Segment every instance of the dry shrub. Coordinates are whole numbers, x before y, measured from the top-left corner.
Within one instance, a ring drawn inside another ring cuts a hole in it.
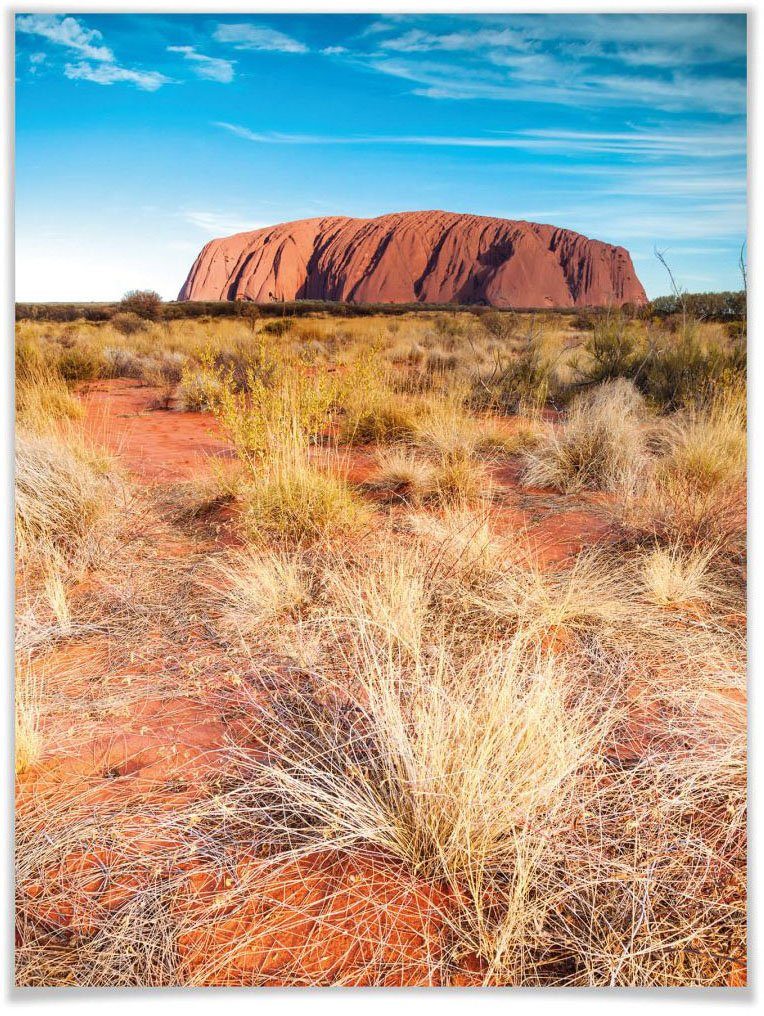
[[[746,407],[744,390],[732,390],[715,397],[708,408],[693,409],[674,415],[669,430],[669,454],[663,465],[666,471],[704,491],[727,485],[741,485],[745,482],[746,462]]]
[[[643,489],[626,491],[621,505],[615,505],[614,511],[628,532],[639,538],[656,539],[663,544],[672,545],[679,541],[688,548],[711,547],[719,551],[742,553],[746,519],[746,443],[744,394],[732,391],[714,400],[708,408],[678,413],[669,422],[666,429],[666,448]]]
[[[707,602],[720,590],[715,588],[709,575],[709,566],[714,556],[714,548],[703,550],[689,550],[680,544],[666,547],[656,546],[646,554],[641,563],[641,576],[647,597],[652,602],[662,606],[680,607]]]
[[[398,497],[415,504],[432,493],[435,485],[435,470],[431,462],[409,447],[403,446],[394,446],[389,448],[379,449],[375,456],[375,471],[369,485],[372,489]]]
[[[47,555],[51,547],[65,557],[73,557],[89,551],[88,542],[97,540],[100,526],[109,511],[109,491],[105,478],[96,471],[84,447],[68,444],[60,437],[52,435],[42,436],[20,430],[16,439],[16,534],[18,549],[23,560],[39,551]]]
[[[312,596],[310,575],[303,556],[282,550],[264,548],[260,550],[251,549],[231,555],[215,567],[212,574],[212,587],[218,595],[222,620],[228,628],[246,637],[266,629],[272,630],[281,623],[295,619],[309,606]]]
[[[603,384],[592,393],[578,397],[560,425],[549,424],[533,446],[525,452],[524,483],[529,486],[547,486],[570,492],[586,489],[615,491],[633,488],[643,476],[647,463],[642,399],[632,384],[621,379]]]
[[[443,645],[440,652],[417,656],[411,668],[400,667],[385,638],[376,638],[365,613],[350,623],[347,664],[355,676],[356,688],[342,715],[305,694],[291,700],[286,694],[279,704],[291,714],[267,717],[263,726],[272,733],[267,766],[250,758],[247,779],[252,796],[279,801],[263,821],[278,819],[285,841],[294,849],[323,838],[326,845],[342,848],[374,846],[406,862],[416,874],[442,880],[467,893],[514,864],[517,841],[524,827],[540,820],[553,829],[580,769],[591,763],[593,747],[604,732],[584,697],[571,702],[565,676],[554,660],[525,656],[523,644],[509,644],[501,654],[479,654],[459,667]]]
[[[634,601],[635,585],[625,568],[596,551],[580,553],[569,567],[553,570],[543,568],[532,553],[526,551],[518,555],[516,548],[514,553],[483,587],[470,595],[475,607],[487,617],[512,630],[523,630],[531,639],[538,638],[546,631],[589,633],[604,627],[612,629],[629,625],[636,609]]]
[[[145,319],[136,313],[129,311],[115,313],[111,318],[110,323],[111,327],[121,334],[126,336],[133,335],[146,330],[148,326]]]
[[[311,542],[350,535],[362,529],[369,521],[369,513],[341,477],[323,472],[309,464],[308,460],[295,457],[274,463],[262,473],[249,492],[244,513],[244,524],[253,539],[258,540],[265,538],[292,543]]]
[[[40,677],[31,664],[30,658],[24,657],[17,661],[15,680],[15,716],[14,735],[15,771],[18,776],[37,763],[42,755],[43,743],[40,723],[41,713],[42,685]]]
[[[26,371],[22,378],[17,378],[16,389],[16,422],[27,430],[44,434],[64,422],[79,419],[84,415],[84,407],[60,375],[50,367],[41,366],[31,371]]]

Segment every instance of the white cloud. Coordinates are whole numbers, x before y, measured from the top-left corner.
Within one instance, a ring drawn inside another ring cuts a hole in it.
[[[384,48],[399,52],[460,51],[470,51],[505,47],[517,50],[525,50],[529,48],[529,40],[520,32],[510,28],[498,29],[483,29],[437,34],[417,29],[413,29],[399,37],[383,41],[380,45]]]
[[[114,55],[108,47],[96,45],[102,38],[102,34],[98,30],[86,28],[83,24],[73,17],[58,15],[30,14],[17,16],[15,21],[16,31],[42,37],[54,43],[76,51],[85,59],[96,61],[114,61]]]
[[[170,83],[174,80],[156,71],[142,71],[130,69],[111,63],[103,63],[95,65],[83,62],[76,64],[65,64],[64,73],[67,78],[74,80],[84,80],[103,85],[111,85],[117,83],[125,82],[133,84],[141,90],[153,92],[166,84]]]
[[[78,63],[65,63],[64,74],[70,80],[84,80],[103,85],[125,82],[132,84],[144,91],[154,91],[173,80],[157,71],[132,69],[118,65],[111,49],[102,45],[97,45],[103,38],[101,31],[88,28],[80,21],[70,16],[32,14],[16,16],[16,31],[44,38],[77,54]],[[35,73],[38,65],[46,59],[44,52],[30,55],[31,73]]]
[[[371,69],[415,83],[414,94],[433,99],[477,99],[587,105],[642,106],[670,111],[702,109],[720,113],[743,113],[747,88],[741,69],[745,59],[745,20],[741,17],[682,15],[579,15],[572,17],[522,15],[510,16],[441,16],[435,31],[433,19],[411,15],[406,20],[383,18],[357,39],[368,39],[375,49],[355,54],[357,61]]]
[[[367,65],[379,72],[415,83],[414,94],[435,99],[479,99],[521,101],[568,105],[587,105],[642,106],[669,111],[692,109],[708,109],[717,113],[738,114],[745,111],[746,85],[745,79],[716,76],[694,77],[679,71],[665,78],[598,73],[577,66],[571,75],[571,67],[544,54],[536,54],[537,59],[528,61],[497,58],[467,65],[419,61],[403,58],[371,57]],[[516,61],[519,73],[512,71]],[[543,66],[542,57],[547,61],[547,70]],[[499,61],[505,70],[496,68]]]
[[[266,223],[253,222],[244,216],[235,216],[228,213],[223,213],[212,211],[189,210],[179,213],[184,220],[200,229],[209,235],[229,235],[239,232],[252,231],[260,228]]]
[[[222,83],[230,83],[234,77],[234,61],[212,57],[199,53],[191,46],[167,46],[168,52],[183,54],[185,59],[191,63],[194,73],[201,78]]]
[[[457,135],[328,135],[294,134],[268,131],[258,132],[244,126],[225,122],[216,122],[212,125],[221,128],[245,140],[266,144],[341,145],[398,145],[500,149],[515,149],[544,152],[613,154],[636,159],[670,157],[700,159],[717,159],[745,154],[745,131],[735,126],[694,131],[684,130],[576,131],[564,129],[528,129],[511,133],[479,136]]]
[[[238,50],[271,51],[289,53],[304,53],[309,50],[303,43],[275,29],[246,22],[244,23],[222,23],[218,25],[214,33],[214,38],[219,42],[230,43]]]
[[[339,45],[334,45],[323,48],[321,51],[322,54],[330,56],[343,54],[348,52],[348,49],[346,47]]]

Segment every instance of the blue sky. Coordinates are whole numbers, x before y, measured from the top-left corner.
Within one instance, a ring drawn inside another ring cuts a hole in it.
[[[667,280],[652,251],[664,250],[681,284],[689,290],[740,288],[738,258],[746,227],[746,27],[744,15],[100,15],[26,14],[16,16],[16,295],[18,300],[117,299],[126,289],[151,287],[174,299],[198,250],[210,238],[285,220],[332,214],[371,216],[391,211],[436,208],[552,223],[627,247],[651,297],[667,291]]]

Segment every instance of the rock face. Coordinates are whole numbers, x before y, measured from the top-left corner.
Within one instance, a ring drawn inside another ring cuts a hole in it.
[[[178,300],[247,300],[264,303],[276,300],[312,299],[357,303],[441,303],[484,304],[500,307],[527,308],[645,304],[646,294],[636,275],[629,253],[623,248],[592,240],[569,230],[527,222],[437,211],[392,213],[371,219],[324,217],[285,223],[210,241],[199,254],[179,294]]]

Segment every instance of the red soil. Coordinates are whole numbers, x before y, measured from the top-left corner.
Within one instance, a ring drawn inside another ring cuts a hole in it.
[[[180,935],[178,947],[191,984],[354,984],[424,985],[437,983],[435,974],[449,896],[410,876],[402,866],[378,855],[316,852],[276,866],[257,859],[241,861],[230,876],[191,869],[183,913],[199,924]]]
[[[99,637],[62,645],[37,663],[53,681],[61,701],[97,702],[98,683],[105,674],[123,703],[91,720],[64,710],[45,719],[45,741],[55,749],[17,780],[17,808],[20,814],[44,801],[50,806],[92,811],[94,817],[120,817],[122,840],[76,845],[19,888],[34,919],[59,934],[89,936],[110,921],[115,911],[159,879],[172,879],[180,931],[176,943],[184,979],[193,984],[435,984],[448,913],[449,894],[411,876],[398,863],[378,855],[317,852],[278,866],[258,857],[236,856],[215,861],[190,856],[186,835],[196,801],[209,794],[209,785],[220,773],[223,745],[229,736],[241,744],[252,737],[227,712],[238,678],[229,687],[201,653],[184,645],[181,665],[151,654],[149,631],[145,659],[114,666],[114,647]],[[214,459],[230,458],[230,450],[211,417],[150,409],[157,391],[129,379],[91,384],[83,394],[90,434],[122,460],[139,481],[149,484],[170,484],[195,477]],[[560,512],[564,500],[546,491],[523,491],[511,469],[495,469],[498,527],[508,532],[524,527],[537,541],[541,558],[553,566],[584,546],[609,539],[608,527],[593,502],[590,507],[579,500]],[[633,717],[613,753],[622,764],[637,761],[649,746],[650,712],[636,703]],[[166,538],[159,535],[155,553],[168,559],[199,550],[193,540]],[[481,984],[481,963],[473,956],[448,975],[451,984]],[[354,481],[369,478],[370,454],[360,450],[349,462]],[[546,638],[549,652],[569,648],[572,635],[555,629]],[[165,820],[172,815],[178,831]]]
[[[170,483],[191,479],[207,467],[206,459],[230,460],[233,456],[230,446],[222,436],[215,420],[210,415],[151,408],[161,394],[160,389],[143,385],[140,381],[120,378],[92,383],[83,389],[82,397],[86,408],[88,430],[93,439],[118,457],[140,479],[148,483]]]

